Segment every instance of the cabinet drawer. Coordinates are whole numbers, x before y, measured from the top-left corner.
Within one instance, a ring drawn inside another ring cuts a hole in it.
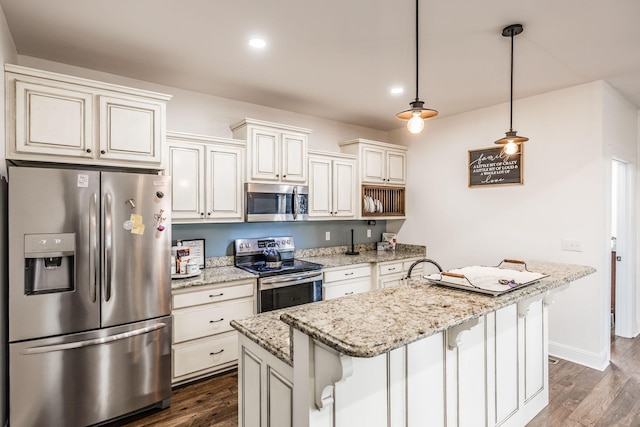
[[[224,301],[239,298],[253,296],[256,285],[255,279],[240,284],[231,286],[216,288],[210,288],[205,290],[174,293],[173,298],[173,308],[175,309],[198,305]]]
[[[239,302],[222,304],[212,304],[198,307],[197,309],[178,310],[173,312],[173,330],[174,338],[173,342],[176,343],[230,331],[232,328],[229,323],[231,320],[251,316],[253,313],[253,299]]]
[[[173,378],[193,373],[199,371],[213,368],[219,365],[231,362],[237,360],[238,356],[238,343],[237,332],[232,332],[223,336],[217,337],[206,338],[191,342],[173,346]]]
[[[325,300],[328,300],[341,297],[370,291],[371,289],[371,283],[369,278],[362,280],[358,280],[350,281],[347,283],[334,285],[324,286],[323,292]]]
[[[396,263],[381,265],[379,265],[379,274],[381,275],[392,274],[402,273],[403,271],[403,264],[402,262],[398,262]]]
[[[380,285],[380,289],[399,286],[405,283],[402,276],[400,275],[395,275],[397,276],[390,276],[383,278],[382,277],[379,281]]]
[[[327,271],[324,272],[324,282],[326,283],[363,277],[369,277],[371,274],[371,267],[367,264],[344,269]]]

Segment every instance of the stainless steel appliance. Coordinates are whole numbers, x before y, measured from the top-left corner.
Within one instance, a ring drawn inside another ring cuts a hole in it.
[[[308,186],[246,183],[245,188],[246,201],[245,206],[245,218],[247,222],[288,221],[302,221],[308,219],[308,197],[309,195]]]
[[[258,313],[322,300],[322,265],[310,262],[294,259],[295,247],[293,237],[285,237],[250,239],[235,239],[235,266],[258,275]],[[275,266],[268,261],[274,248],[277,248],[281,262],[279,266]]]
[[[154,405],[166,406],[170,403],[171,335],[170,299],[170,178],[164,176],[100,171],[11,166],[9,170],[9,289],[8,297],[9,387],[9,418],[11,426],[82,426],[94,424]]]

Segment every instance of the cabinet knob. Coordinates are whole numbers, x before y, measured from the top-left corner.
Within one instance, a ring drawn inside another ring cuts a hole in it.
[[[276,178],[279,178],[279,174],[276,174]]]
[[[283,175],[283,178],[286,178],[287,176],[288,175]]]
[[[207,212],[207,216],[211,216],[211,212]]]
[[[91,153],[93,151],[89,148],[87,149],[86,150],[87,153]]]
[[[204,216],[204,212],[200,212],[200,216]]]
[[[105,150],[101,150],[100,153],[104,155],[105,153],[106,155],[106,151]]]

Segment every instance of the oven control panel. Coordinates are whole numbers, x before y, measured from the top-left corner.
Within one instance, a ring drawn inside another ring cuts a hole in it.
[[[293,237],[289,236],[283,237],[271,237],[263,238],[241,239],[235,239],[235,255],[247,255],[261,253],[268,248],[274,248],[281,252],[293,252],[295,248]]]

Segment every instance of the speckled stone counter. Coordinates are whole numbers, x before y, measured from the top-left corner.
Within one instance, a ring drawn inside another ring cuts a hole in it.
[[[298,258],[303,260],[322,264],[324,268],[338,267],[366,263],[376,263],[400,260],[425,256],[424,246],[421,250],[405,250],[399,249],[395,251],[378,251],[374,250],[362,251],[357,255],[350,256],[344,254],[344,252],[336,254],[328,254],[304,257]]]
[[[172,286],[172,290],[182,289],[197,286],[209,285],[245,279],[255,279],[257,276],[239,268],[232,266],[224,266],[220,267],[207,268],[203,269],[200,275],[191,278],[179,279],[173,279],[171,284]]]
[[[526,263],[530,271],[545,273],[548,277],[535,284],[496,297],[429,284],[425,281],[419,281],[414,284],[379,290],[281,310],[274,314],[267,313],[232,322],[232,326],[265,349],[291,365],[291,353],[282,349],[289,344],[288,325],[301,331],[316,340],[343,354],[356,357],[374,357],[501,308],[554,289],[595,272],[594,268],[586,266],[530,261]],[[278,314],[282,324],[278,323]]]

